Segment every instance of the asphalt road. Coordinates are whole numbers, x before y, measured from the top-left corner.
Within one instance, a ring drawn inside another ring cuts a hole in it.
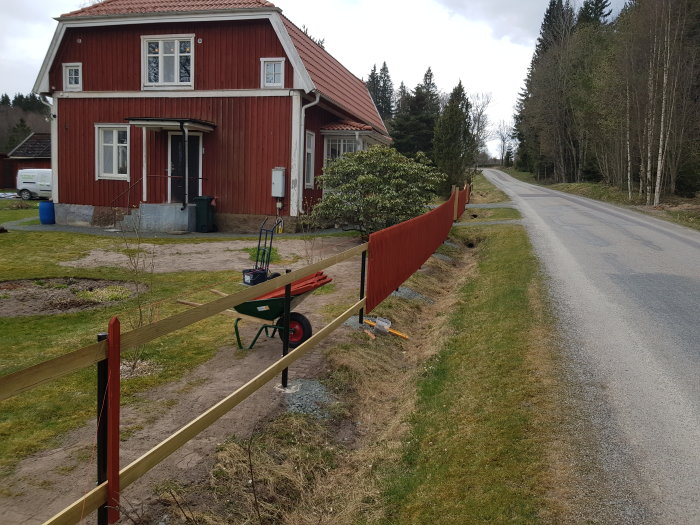
[[[597,457],[604,464],[597,470],[613,481],[615,493],[607,498],[604,522],[631,523],[700,524],[700,233],[626,209],[520,182],[498,170],[484,169],[484,176],[508,194],[524,217],[524,221],[545,271],[565,341],[565,361],[575,369],[575,378],[592,411],[588,419],[598,443]]]

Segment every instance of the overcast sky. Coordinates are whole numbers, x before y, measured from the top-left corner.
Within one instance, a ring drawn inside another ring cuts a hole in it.
[[[468,93],[491,93],[492,99],[489,116],[492,123],[512,118],[514,105],[528,67],[548,0],[271,0],[298,26],[306,25],[313,37],[325,39],[325,48],[357,76],[366,78],[373,65],[386,61],[396,88],[402,80],[410,90],[420,82],[427,68],[431,66],[438,88],[448,93],[461,79]],[[82,7],[86,0],[1,0],[0,5],[0,93],[30,93],[56,26],[53,17]],[[611,0],[616,12],[621,8],[625,0]]]

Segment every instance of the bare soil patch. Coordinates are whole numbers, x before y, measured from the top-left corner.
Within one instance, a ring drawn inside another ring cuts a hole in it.
[[[20,280],[0,282],[0,317],[11,317],[70,313],[95,308],[127,299],[137,293],[137,284],[128,282],[92,279],[70,278],[52,278],[48,279]]]
[[[152,266],[154,273],[161,273],[187,271],[210,271],[233,270],[241,271],[254,265],[245,249],[257,246],[257,239],[204,243],[184,243],[163,245],[143,243],[133,247],[141,251],[140,257],[149,272]],[[294,262],[298,266],[311,263],[310,259],[329,256],[358,243],[355,239],[346,237],[334,238],[330,237],[310,240],[294,239],[275,239],[273,245],[277,250],[282,260],[275,265],[289,267]],[[113,250],[94,249],[83,258],[73,261],[61,262],[62,266],[77,268],[118,267],[130,269],[133,265],[127,250],[117,248]]]

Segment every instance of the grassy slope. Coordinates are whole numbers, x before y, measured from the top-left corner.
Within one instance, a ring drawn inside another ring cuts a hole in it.
[[[553,502],[548,499],[549,471],[547,444],[552,438],[557,409],[549,386],[557,384],[553,372],[552,329],[537,262],[523,228],[517,226],[475,227],[453,229],[453,236],[460,241],[477,240],[478,277],[468,281],[458,292],[460,301],[449,319],[454,333],[435,358],[427,363],[418,385],[417,408],[411,419],[411,433],[405,441],[403,461],[391,476],[386,493],[387,513],[384,523],[476,523],[489,522],[532,523],[555,513]],[[480,177],[475,180],[475,201],[489,203],[507,200],[505,196]]]
[[[637,194],[633,194],[632,202],[629,200],[627,192],[619,188],[601,183],[584,182],[580,183],[569,183],[547,184],[538,182],[532,173],[521,172],[511,168],[502,170],[515,177],[529,183],[545,185],[549,188],[556,190],[623,206],[633,206],[635,210],[700,231],[700,198],[686,199],[675,196],[666,197],[666,206],[663,205],[659,208],[644,206],[644,202]],[[677,207],[684,204],[693,205],[696,209],[684,209]]]
[[[388,496],[391,508],[387,523],[454,523],[503,522],[530,523],[536,520],[544,503],[542,485],[545,468],[543,444],[549,436],[542,417],[550,408],[541,383],[533,371],[530,356],[536,346],[547,342],[542,335],[530,338],[534,334],[548,333],[546,317],[541,305],[542,289],[535,260],[525,233],[521,228],[507,226],[485,230],[473,228],[456,231],[458,236],[476,235],[482,238],[479,256],[479,278],[471,281],[460,290],[461,301],[451,320],[455,333],[436,358],[427,364],[419,386],[418,408],[412,419],[413,429],[406,446],[404,464],[392,481]]]

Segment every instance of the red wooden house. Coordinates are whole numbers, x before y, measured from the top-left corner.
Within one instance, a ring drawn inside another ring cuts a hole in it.
[[[103,224],[113,219],[115,210],[140,217],[142,230],[170,230],[193,229],[193,200],[200,195],[214,196],[219,229],[240,231],[257,227],[262,215],[298,216],[305,204],[321,197],[314,177],[322,172],[324,160],[389,140],[387,131],[363,82],[352,74],[282,14],[281,10],[265,0],[109,0],[62,16],[33,90],[54,98],[52,161],[57,222],[72,224]]]

